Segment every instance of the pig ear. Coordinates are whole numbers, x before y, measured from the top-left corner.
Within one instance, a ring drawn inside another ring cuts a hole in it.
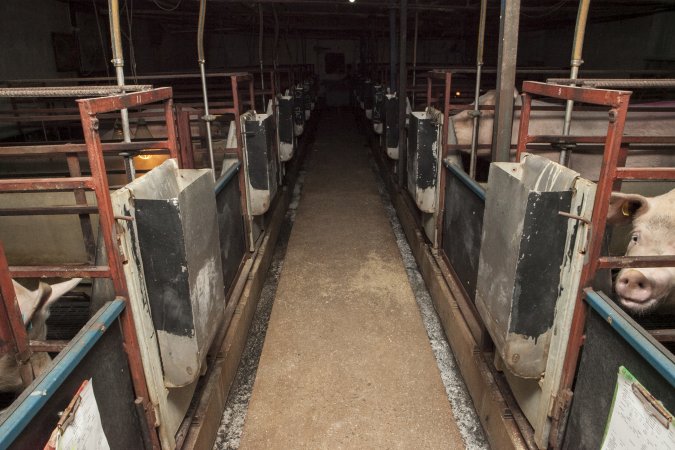
[[[44,303],[48,299],[52,292],[49,285],[41,282],[37,290],[32,292],[12,279],[23,322],[25,326],[31,321],[36,312]]]
[[[82,278],[75,278],[70,280],[63,282],[51,285],[50,294],[48,298],[44,302],[41,309],[47,309],[55,302],[65,294],[71,290],[81,282]]]
[[[613,192],[611,195],[607,219],[607,223],[613,225],[632,222],[636,217],[646,212],[649,207],[648,198],[635,194],[626,194]]]

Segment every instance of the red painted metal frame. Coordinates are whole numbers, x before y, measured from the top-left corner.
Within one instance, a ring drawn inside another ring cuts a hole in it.
[[[27,386],[34,380],[34,375],[30,361],[32,353],[29,343],[28,337],[13,285],[3,245],[0,242],[0,294],[2,298],[2,302],[0,314],[0,354],[14,353],[19,369],[23,385]]]
[[[438,209],[435,228],[436,232],[436,237],[435,248],[442,248],[442,236],[444,208],[446,176],[445,168],[443,162],[448,154],[448,136],[451,106],[451,92],[452,72],[445,70],[434,70],[427,73],[427,107],[432,107],[441,98],[434,96],[434,91],[433,80],[439,80],[443,81],[443,102],[441,110],[443,115],[443,120],[441,133],[440,160],[439,169],[438,202]]]
[[[128,301],[128,291],[123,269],[124,262],[113,231],[116,224],[116,218],[113,213],[104,158],[105,147],[101,142],[97,115],[163,101],[167,132],[167,140],[153,143],[155,149],[158,144],[167,149],[171,158],[178,158],[178,146],[171,88],[161,88],[146,91],[77,101],[85,140],[85,148],[91,172],[91,177],[52,178],[0,180],[0,192],[71,190],[76,192],[84,189],[93,190],[96,197],[100,224],[100,230],[107,252],[109,266],[40,266],[8,267],[4,252],[0,244],[0,287],[4,306],[0,312],[0,351],[15,351],[22,368],[22,377],[25,383],[33,379],[30,364],[31,346],[21,319],[11,278],[65,277],[111,278],[116,295]],[[153,405],[150,400],[141,358],[132,309],[127,306],[120,316],[125,349],[128,359],[131,376],[137,400],[143,409],[153,448],[160,449],[160,443],[156,428],[158,424]],[[65,153],[72,155],[83,150],[81,143],[76,147],[65,143],[64,147],[47,145],[28,154],[44,154]],[[116,150],[138,148],[139,143],[105,145]],[[50,342],[35,342],[36,349],[50,346]],[[81,214],[80,210],[68,212]],[[12,148],[11,152],[17,152],[17,148]],[[76,173],[80,167],[73,167]],[[81,209],[88,205],[79,205]]]
[[[524,82],[522,92],[523,102],[517,149],[517,161],[527,148],[527,144],[536,141],[537,137],[528,135],[532,95],[543,96],[563,100],[567,100],[609,107],[607,136],[604,140],[604,155],[597,187],[590,227],[592,231],[587,252],[588,256],[582,270],[564,363],[561,384],[557,396],[558,400],[553,417],[550,440],[550,445],[555,447],[558,443],[565,425],[564,421],[571,402],[573,385],[584,336],[587,308],[583,301],[583,289],[590,286],[598,269],[620,267],[675,267],[675,256],[611,257],[601,257],[601,250],[610,198],[612,190],[620,187],[620,181],[627,179],[675,179],[675,168],[623,168],[629,148],[622,141],[623,133],[631,92],[627,91],[573,87],[533,82]],[[569,140],[579,140],[575,137]]]

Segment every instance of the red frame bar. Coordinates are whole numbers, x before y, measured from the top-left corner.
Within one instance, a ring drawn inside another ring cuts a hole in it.
[[[109,278],[113,275],[108,266],[83,266],[76,265],[72,266],[9,266],[9,272],[12,278]]]
[[[583,301],[584,293],[583,289],[591,284],[598,269],[625,267],[672,267],[675,263],[675,255],[634,257],[613,257],[601,256],[601,248],[605,231],[611,191],[619,188],[622,179],[675,179],[675,168],[624,168],[630,143],[643,144],[660,142],[673,143],[673,139],[666,138],[632,137],[624,138],[623,134],[631,92],[625,91],[564,86],[533,82],[523,82],[523,102],[516,157],[519,161],[528,143],[541,142],[553,142],[604,143],[604,155],[597,187],[590,227],[593,231],[588,245],[587,260],[582,270],[564,363],[560,388],[557,394],[558,402],[555,408],[558,412],[552,420],[550,445],[555,446],[565,424],[560,421],[568,416],[564,413],[571,406],[572,390],[584,335],[587,308]],[[537,95],[609,107],[607,134],[605,138],[585,137],[532,136],[528,135],[532,95]]]
[[[95,183],[92,177],[72,177],[70,178],[38,178],[16,179],[0,179],[0,192],[44,191],[72,190],[77,189],[95,189]]]
[[[14,353],[18,364],[23,385],[26,387],[33,381],[34,375],[30,359],[32,353],[29,344],[28,336],[23,322],[22,315],[18,302],[8,267],[4,246],[0,242],[0,295],[2,298],[2,306],[0,311],[0,336],[3,345],[0,349],[0,354],[10,351]]]

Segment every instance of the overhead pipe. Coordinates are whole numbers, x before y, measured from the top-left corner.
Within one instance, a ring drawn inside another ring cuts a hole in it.
[[[263,47],[264,25],[262,3],[258,3],[259,15],[259,35],[258,54],[259,58],[260,72],[262,95],[262,110],[264,111],[266,107],[265,94],[264,66],[263,61]],[[256,100],[252,99],[254,104]],[[253,110],[255,107],[253,104]]]
[[[407,0],[400,0],[400,23],[399,27],[400,33],[399,56],[399,83],[398,87],[399,103],[399,140],[398,145],[399,149],[398,170],[398,183],[400,188],[404,189],[406,184],[407,150],[406,123],[407,105],[407,50],[406,46],[407,42]]]
[[[579,67],[583,64],[582,53],[588,14],[590,4],[590,0],[580,0],[575,30],[573,48],[571,62],[570,79],[574,80],[578,78]],[[563,135],[569,135],[571,126],[572,113],[574,104],[574,100],[567,100],[563,128]],[[559,159],[559,163],[568,167],[571,154],[570,150],[563,147],[560,153]]]
[[[470,155],[470,177],[475,180],[476,176],[477,156],[477,150],[479,126],[479,118],[481,113],[479,109],[479,101],[481,81],[482,69],[484,62],[484,44],[487,4],[487,0],[481,0],[481,4],[479,24],[478,40],[477,47],[476,72],[476,76],[474,98],[474,104],[472,124],[472,137]]]
[[[124,72],[124,62],[121,33],[119,4],[118,0],[108,0],[109,12],[109,21],[111,37],[112,55],[112,61],[116,73],[117,85],[122,93],[124,92],[125,81]],[[127,143],[131,142],[131,138],[129,122],[128,110],[124,108],[120,110],[122,126],[123,142]],[[124,152],[120,154],[124,159],[125,171],[127,175],[127,180],[132,182],[135,177],[135,171],[131,153]]]
[[[201,118],[205,121],[206,127],[208,152],[209,152],[210,165],[212,170],[212,177],[215,182],[216,178],[216,170],[212,139],[211,122],[216,118],[209,113],[207,87],[206,80],[204,47],[203,42],[205,22],[206,4],[206,0],[200,0],[199,16],[198,23],[198,40],[197,44],[198,50],[198,62],[200,70],[204,108],[204,116]]]
[[[396,10],[393,3],[389,10],[389,15],[390,55],[390,78],[389,82],[391,93],[395,92],[397,84],[396,79],[397,58],[396,29]]]

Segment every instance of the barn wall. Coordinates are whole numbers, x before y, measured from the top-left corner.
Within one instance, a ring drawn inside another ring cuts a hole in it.
[[[72,31],[70,23],[68,7],[66,3],[50,0],[2,0],[0,4],[0,59],[0,80],[24,78],[53,78],[65,75],[56,70],[56,64],[52,44],[52,32],[68,33]]]
[[[675,48],[671,45],[675,38],[675,12],[667,12],[650,16],[638,17],[603,23],[588,23],[583,54],[584,64],[581,70],[586,69],[632,69],[671,68],[675,66]],[[569,67],[574,30],[574,26],[572,22],[569,26],[521,33],[519,45],[518,62],[519,66]]]

